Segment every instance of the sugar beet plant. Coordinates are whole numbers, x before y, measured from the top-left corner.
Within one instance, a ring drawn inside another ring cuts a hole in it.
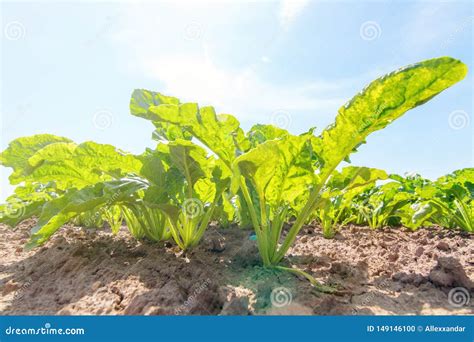
[[[260,216],[256,212],[252,215],[262,259],[266,265],[275,265],[280,262],[294,241],[300,229],[316,209],[324,204],[324,193],[337,166],[351,154],[366,138],[370,133],[382,129],[409,110],[424,103],[464,77],[467,71],[466,65],[450,58],[438,58],[419,63],[396,71],[375,80],[340,109],[334,124],[325,130],[318,138],[310,134],[265,142],[256,147],[236,160],[236,165],[247,181],[251,182],[257,191],[260,205]],[[293,208],[296,219],[280,246],[279,242],[282,232],[280,223],[288,212],[288,208]],[[249,204],[250,209],[256,207]],[[313,162],[315,154],[317,161]]]
[[[354,222],[361,224],[366,224],[373,228],[389,225],[401,225],[414,229],[424,226],[437,225],[450,228],[459,228],[468,232],[474,232],[474,208],[473,204],[474,190],[474,169],[470,168],[456,171],[446,176],[441,177],[434,182],[423,178],[419,175],[411,175],[404,177],[397,175],[389,175],[390,182],[381,185],[368,187],[355,196],[348,207]]]
[[[300,135],[294,135],[283,129],[270,125],[256,125],[246,132],[241,129],[238,120],[230,114],[217,114],[212,107],[200,107],[194,103],[181,103],[177,98],[146,90],[135,90],[130,101],[131,114],[151,121],[155,128],[152,136],[158,145],[140,155],[132,155],[110,146],[91,142],[77,144],[66,138],[44,134],[15,139],[0,156],[1,165],[14,169],[9,181],[18,187],[2,207],[2,222],[14,226],[26,218],[38,217],[28,247],[42,244],[65,223],[70,222],[87,226],[100,226],[106,222],[116,233],[124,221],[133,236],[158,241],[172,238],[182,250],[197,246],[211,220],[224,224],[235,223],[243,227],[251,225],[255,231],[259,250],[265,266],[278,267],[303,225],[314,219],[320,222],[326,237],[333,237],[339,226],[351,222],[362,223],[375,227],[392,222],[418,228],[421,224],[440,224],[472,231],[473,169],[462,170],[432,183],[424,182],[421,187],[402,177],[388,175],[382,170],[360,167],[338,168],[366,139],[371,133],[382,129],[411,109],[424,103],[465,77],[468,68],[461,62],[446,56],[425,61],[397,70],[374,81],[340,108],[334,123],[316,136],[313,128]],[[390,183],[381,185],[376,182],[390,178]],[[289,231],[284,229],[285,223],[290,223]]]

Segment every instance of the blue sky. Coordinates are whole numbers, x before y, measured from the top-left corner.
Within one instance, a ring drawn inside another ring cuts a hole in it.
[[[90,140],[111,144],[136,153],[155,143],[151,140],[152,124],[128,114],[129,97],[134,88],[146,88],[205,105],[214,105],[218,112],[235,114],[246,129],[255,123],[279,123],[297,134],[315,126],[320,130],[333,121],[338,108],[373,79],[402,66],[429,58],[448,55],[463,60],[473,71],[473,10],[471,2],[363,1],[242,1],[92,2],[2,2],[1,79],[1,149],[17,137],[47,132],[68,137],[78,142]],[[384,130],[374,133],[352,158],[353,164],[382,168],[395,173],[418,172],[429,178],[435,178],[456,169],[473,166],[473,80],[472,70],[466,79],[424,105],[413,110]],[[2,169],[0,197],[4,198],[11,190],[7,180],[9,170]]]

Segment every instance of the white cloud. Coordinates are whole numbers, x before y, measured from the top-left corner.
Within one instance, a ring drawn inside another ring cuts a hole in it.
[[[223,69],[204,56],[190,56],[168,55],[161,58],[144,61],[144,68],[153,76],[164,84],[163,92],[176,96],[189,101],[196,101],[203,105],[214,105],[218,110],[235,114],[241,119],[255,119],[255,113],[260,113],[265,118],[270,118],[272,112],[283,109],[290,111],[304,111],[334,114],[336,109],[345,101],[339,97],[327,97],[326,94],[340,88],[339,84],[322,82],[296,85],[274,84],[259,77],[256,67],[250,67],[242,69]]]
[[[315,119],[312,123],[320,125],[329,123],[345,100],[344,96],[354,80],[338,81],[317,80],[311,81],[274,82],[262,76],[262,68],[277,68],[276,62],[272,61],[269,56],[257,57],[247,65],[233,65],[227,58],[219,59],[219,52],[223,39],[229,39],[227,35],[220,37],[215,34],[215,19],[224,16],[238,29],[240,22],[239,16],[222,7],[201,15],[196,15],[196,11],[186,13],[167,9],[155,10],[145,7],[127,7],[120,19],[120,31],[114,34],[114,40],[121,53],[126,55],[127,65],[136,76],[142,74],[159,82],[159,87],[153,89],[179,98],[184,101],[194,101],[202,105],[214,105],[217,111],[233,114],[243,121],[269,123],[273,112],[283,110],[295,115],[299,112],[304,118],[293,117],[294,126],[306,126],[305,118],[311,117]],[[192,41],[183,39],[183,29],[189,21],[205,23],[204,31],[200,40]],[[299,12],[287,7],[287,11],[293,16]],[[247,34],[239,29],[229,35]]]
[[[293,23],[296,18],[300,15],[310,2],[310,0],[282,0],[280,4],[279,13],[279,18],[280,24],[284,29],[288,29],[289,26]]]

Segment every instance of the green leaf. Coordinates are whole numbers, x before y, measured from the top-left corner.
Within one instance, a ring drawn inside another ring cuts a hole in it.
[[[28,172],[16,181],[35,182],[45,183],[54,181],[58,189],[65,190],[72,187],[81,188],[98,182],[122,177],[129,173],[138,173],[142,166],[141,161],[135,156],[116,149],[113,145],[99,144],[92,142],[86,142],[79,145],[72,143],[59,143],[51,144],[38,151],[32,156],[28,160],[29,165]]]
[[[179,105],[180,101],[174,97],[168,96],[155,92],[142,89],[136,89],[132,94],[130,102],[130,108],[131,114],[152,121],[156,118],[147,110],[152,106],[156,106],[164,104]],[[153,121],[156,128],[156,129],[153,133],[153,139],[160,141],[162,140],[169,141],[173,141],[177,139],[183,139],[190,140],[192,136],[177,125],[164,122]]]
[[[161,151],[167,149],[169,152],[170,161],[172,166],[177,168],[182,174],[191,186],[192,187],[200,178],[210,178],[211,165],[206,152],[202,147],[198,146],[191,142],[184,140],[178,140],[159,147]]]
[[[130,106],[131,114],[137,116],[150,120],[154,118],[148,114],[148,110],[150,106],[157,106],[163,104],[172,104],[177,105],[181,102],[177,98],[169,96],[163,95],[157,92],[150,91],[143,89],[135,89],[132,94],[130,102]]]
[[[144,177],[149,181],[160,188],[164,189],[166,187],[170,185],[167,184],[166,171],[167,168],[164,162],[163,154],[156,150],[147,149],[143,154],[138,157],[142,163],[142,166],[140,170],[140,176]]]
[[[154,122],[165,122],[177,125],[183,128],[199,140],[224,161],[229,168],[235,158],[250,147],[250,143],[245,137],[238,120],[230,114],[222,114],[216,115],[213,107],[208,107],[198,108],[197,104],[193,103],[179,104],[181,105],[169,104],[163,104],[149,108],[149,115]]]
[[[432,216],[439,212],[439,209],[431,204],[430,202],[424,202],[420,203],[417,203],[413,205],[404,207],[401,211],[402,223],[406,226],[412,229],[416,229],[422,226],[428,222]],[[409,220],[403,217],[403,213],[406,213]]]
[[[429,184],[422,187],[419,187],[415,189],[416,194],[421,198],[427,199],[435,197],[439,192],[439,190],[435,185]]]
[[[308,147],[309,138],[305,136],[288,136],[278,140],[270,140],[259,145],[253,149],[236,159],[235,164],[243,176],[251,181],[255,188],[261,201],[269,205],[272,211],[278,210],[278,208],[286,204],[294,205],[296,200],[301,200],[302,197],[306,198],[309,194],[309,190],[316,180],[312,166],[311,159],[311,151]]]
[[[216,194],[216,184],[209,179],[207,178],[200,178],[194,185],[194,192],[198,200],[202,203],[211,203],[215,200]]]
[[[467,72],[467,66],[458,60],[448,57],[442,57],[428,60],[408,66],[388,74],[372,82],[365,89],[350,100],[347,104],[340,108],[334,124],[323,132],[321,138],[313,140],[314,148],[324,161],[322,173],[328,174],[357,147],[364,142],[368,135],[373,132],[384,128],[409,110],[426,102],[441,92],[464,78]]]
[[[467,189],[472,186],[470,184],[474,183],[474,168],[466,168],[464,169],[456,170],[450,174],[443,176],[436,180],[435,184],[440,188],[445,189],[451,188],[454,184],[458,184],[463,186]],[[473,196],[472,194],[471,192],[471,196]]]
[[[286,136],[290,135],[288,131],[284,129],[271,125],[255,124],[247,133],[247,137],[250,142],[252,147],[256,147],[258,145],[267,141],[285,137]]]
[[[54,183],[51,183],[46,185],[40,184],[29,184],[22,186],[17,186],[14,191],[13,195],[9,196],[4,204],[0,205],[0,222],[8,225],[14,227],[22,221],[34,216],[38,216],[41,212],[42,206],[48,201],[58,196],[61,192],[57,190]]]
[[[11,184],[18,184],[25,173],[29,172],[29,166],[28,159],[41,149],[51,144],[60,143],[68,143],[72,141],[70,139],[49,134],[40,134],[32,136],[23,137],[13,140],[9,145],[7,149],[0,154],[0,164],[6,167],[11,167],[14,171],[10,177]]]
[[[384,180],[388,178],[388,176],[386,172],[382,170],[373,168],[363,167],[349,166],[342,169],[342,171],[334,171],[326,186],[332,191],[335,190],[342,190],[349,191],[358,187],[365,186],[370,184],[374,184],[378,180]]]
[[[158,206],[168,202],[179,207],[183,206],[183,201],[190,199],[198,199],[204,204],[208,204],[214,202],[216,195],[227,189],[230,181],[230,173],[220,160],[216,160],[213,156],[207,156],[206,150],[192,142],[180,139],[166,144],[160,144],[155,151],[149,151],[146,158],[142,157],[144,164],[141,174],[151,181],[152,185],[145,193],[145,201],[151,205]]]
[[[43,205],[47,201],[44,199],[40,201],[30,202],[24,202],[18,199],[10,197],[7,203],[0,205],[0,222],[9,226],[14,227],[24,220],[32,217],[39,214]]]
[[[96,210],[101,206],[110,206],[121,202],[130,200],[132,196],[138,191],[145,188],[146,184],[141,181],[132,179],[123,179],[104,182],[100,182],[94,185],[86,187],[82,189],[72,189],[68,191],[62,196],[47,202],[44,206],[38,221],[32,231],[32,235],[29,242],[26,247],[32,248],[42,244],[64,224],[74,217],[87,211]]]

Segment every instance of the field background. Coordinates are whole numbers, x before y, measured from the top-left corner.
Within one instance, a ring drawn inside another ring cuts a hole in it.
[[[473,10],[471,1],[438,2],[352,1],[284,1],[227,2],[207,1],[144,2],[138,5],[131,2],[48,2],[2,2],[1,107],[1,149],[17,137],[47,132],[68,137],[78,142],[90,140],[112,144],[126,150],[137,153],[154,144],[149,135],[151,125],[129,115],[128,102],[133,88],[147,88],[205,105],[214,105],[218,111],[235,114],[245,130],[255,123],[273,123],[297,133],[317,125],[318,132],[333,120],[339,107],[372,79],[398,67],[425,59],[446,55],[460,59],[473,71]],[[417,172],[430,179],[474,164],[472,104],[473,82],[471,71],[465,80],[384,130],[373,135],[353,158],[353,164],[381,168],[393,173]],[[0,200],[6,198],[12,190],[8,183],[8,170],[1,169]]]

